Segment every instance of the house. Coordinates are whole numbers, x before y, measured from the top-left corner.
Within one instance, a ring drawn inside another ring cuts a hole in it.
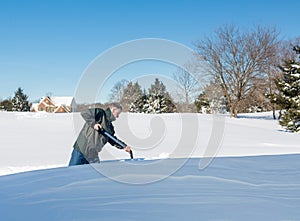
[[[76,103],[74,97],[51,97],[45,96],[47,97],[42,97],[39,103],[32,103],[31,110],[31,112],[40,112],[59,113],[65,113],[76,112]]]

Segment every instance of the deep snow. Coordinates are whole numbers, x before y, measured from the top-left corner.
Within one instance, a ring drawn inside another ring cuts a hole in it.
[[[0,148],[1,152],[0,159],[0,175],[45,168],[62,167],[68,165],[73,143],[83,123],[80,114],[18,113],[0,112]],[[213,121],[212,115],[192,114],[172,114],[152,115],[123,113],[120,118],[115,122],[117,135],[133,147],[135,157],[140,157],[150,159],[173,157],[202,157],[206,150],[212,133]],[[224,133],[217,134],[222,142],[216,156],[243,156],[300,153],[300,135],[286,132],[279,126],[277,121],[271,119],[271,113],[260,113],[258,114],[245,114],[236,119],[225,118]],[[127,153],[116,149],[108,144],[100,154],[101,160],[123,159],[129,157]]]
[[[300,135],[286,132],[271,117],[271,113],[251,114],[240,115],[239,119],[225,118],[224,132],[213,137],[222,140],[215,159],[202,170],[198,169],[207,158],[199,158],[206,153],[212,130],[223,118],[213,121],[212,115],[176,114],[153,115],[135,114],[122,114],[120,119],[115,123],[118,136],[133,146],[135,157],[146,157],[145,161],[124,161],[114,160],[129,158],[128,154],[107,145],[101,155],[102,164],[66,168],[74,141],[83,123],[79,114],[8,113],[0,112],[0,146],[1,150],[0,161],[0,173],[7,174],[29,170],[56,167],[62,168],[43,170],[0,176],[0,208],[1,220],[112,220],[252,220],[300,220],[300,144]],[[152,159],[174,157],[174,159]],[[190,159],[186,158],[186,149]],[[210,150],[209,155],[215,155]]]
[[[107,178],[89,165],[38,171],[0,177],[0,211],[2,220],[93,220],[199,220],[299,220],[300,216],[300,155],[283,155],[281,156],[261,156],[216,158],[209,167],[202,170],[198,169],[199,159],[195,158],[191,159],[182,167],[167,178],[147,185],[136,185],[120,183]],[[113,172],[115,180],[121,176],[140,181],[150,176],[159,176],[163,173],[163,169],[176,165],[180,159],[167,159],[152,161],[139,161],[133,165],[126,162],[106,162],[96,166],[100,172],[108,169]],[[149,167],[142,166],[153,162]]]

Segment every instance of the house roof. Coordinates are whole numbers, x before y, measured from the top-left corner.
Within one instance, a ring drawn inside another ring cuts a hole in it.
[[[61,105],[57,107],[54,111],[55,114],[60,108],[63,108],[66,112],[67,113],[71,112],[67,109],[69,108],[67,108],[63,105]]]
[[[74,99],[74,97],[68,96],[61,97],[55,96],[57,97],[51,97],[50,100],[57,106],[64,105],[68,106],[71,106],[72,102]]]
[[[48,97],[43,97],[40,102],[40,105],[42,103],[46,105],[47,106],[48,106],[51,105],[49,106],[54,105],[55,106],[54,102]],[[50,101],[50,103],[51,104],[47,103],[47,99],[49,103]]]
[[[39,104],[40,103],[32,103],[32,107],[35,108],[37,108]]]
[[[37,111],[38,109],[38,107],[39,103],[32,103],[31,110],[33,110]]]

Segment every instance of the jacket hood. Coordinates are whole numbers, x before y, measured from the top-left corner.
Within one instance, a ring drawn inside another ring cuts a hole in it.
[[[116,119],[113,115],[110,109],[111,108],[107,108],[105,111],[106,116],[108,120],[112,122],[113,121],[117,120]]]

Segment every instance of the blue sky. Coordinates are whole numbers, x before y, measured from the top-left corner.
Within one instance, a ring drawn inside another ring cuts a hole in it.
[[[13,95],[17,87],[21,86],[33,101],[50,92],[56,95],[73,95],[81,75],[90,62],[97,56],[112,47],[123,42],[141,38],[161,38],[175,41],[193,47],[192,42],[212,34],[214,30],[223,25],[232,23],[245,28],[250,28],[257,24],[264,25],[277,26],[282,38],[292,38],[300,35],[298,10],[300,5],[298,0],[274,1],[208,0],[196,1],[188,0],[184,1],[154,0],[149,1],[137,0],[124,1],[78,0],[28,0],[24,1],[8,0],[2,0],[0,4],[0,100]],[[109,89],[117,78],[113,79],[98,98],[103,102],[108,97]],[[130,79],[135,78],[127,72],[121,78]]]

